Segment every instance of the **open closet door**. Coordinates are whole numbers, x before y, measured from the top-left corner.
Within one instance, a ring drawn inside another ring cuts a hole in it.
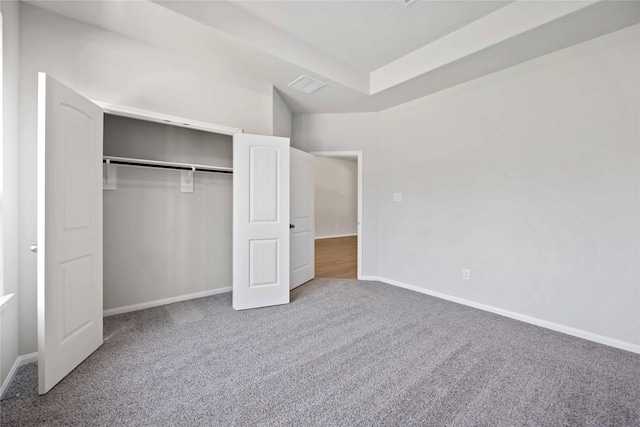
[[[39,394],[45,394],[103,343],[103,262],[102,163],[103,109],[41,72],[38,77],[38,151],[37,242],[38,356]]]
[[[291,227],[291,255],[290,259],[291,265],[291,290],[313,279],[315,274],[315,233],[314,229],[315,189],[315,176],[314,163],[315,159],[313,155],[291,147]]]
[[[237,310],[269,306],[289,303],[289,232],[290,150],[289,138],[244,134],[236,134],[233,138],[233,280],[232,306]]]

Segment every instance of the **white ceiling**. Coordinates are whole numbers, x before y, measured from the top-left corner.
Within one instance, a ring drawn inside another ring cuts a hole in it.
[[[302,40],[358,70],[368,73],[474,21],[511,2],[502,0],[498,1],[419,1],[407,7],[402,0],[384,1],[233,1],[234,5]]]
[[[32,4],[74,19],[194,57],[227,74],[237,76],[234,84],[275,86],[293,113],[313,113],[379,111],[450,87],[572,45],[640,22],[640,1],[592,0],[441,1],[419,0],[409,8],[400,0],[323,1],[307,0],[240,1],[188,0],[131,0],[75,1],[27,0]],[[286,86],[302,74],[326,82],[327,86],[311,95],[296,91]]]

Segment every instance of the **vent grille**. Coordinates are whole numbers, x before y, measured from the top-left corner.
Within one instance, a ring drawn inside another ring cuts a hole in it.
[[[293,82],[287,86],[300,91],[308,94],[312,94],[327,85],[324,83],[306,76],[302,75],[297,79]]]

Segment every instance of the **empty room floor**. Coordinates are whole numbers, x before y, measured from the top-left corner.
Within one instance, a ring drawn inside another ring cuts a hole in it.
[[[0,424],[10,426],[68,425],[97,426],[221,425],[354,426],[481,426],[640,426],[640,355],[601,345],[479,310],[377,282],[340,279],[316,279],[291,291],[291,304],[235,312],[231,306],[231,292],[105,318],[103,345],[48,393],[38,397],[36,365],[23,366],[1,402]]]
[[[315,240],[315,277],[322,278],[357,278],[357,236],[349,236],[336,238],[318,239]]]

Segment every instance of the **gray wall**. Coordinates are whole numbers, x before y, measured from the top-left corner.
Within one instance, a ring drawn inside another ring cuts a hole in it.
[[[315,238],[350,235],[357,235],[358,208],[358,165],[357,161],[325,157],[316,157],[315,162]]]
[[[4,382],[19,353],[18,328],[18,307],[19,303],[18,276],[18,254],[31,255],[18,245],[18,97],[19,71],[19,9],[17,1],[1,1],[0,8],[3,16],[2,53],[2,132],[2,174],[1,197],[2,233],[1,263],[3,294],[15,293],[14,297],[0,313],[0,385]]]
[[[639,156],[640,26],[634,26],[378,114],[379,147],[364,147],[365,160],[373,150],[380,160],[365,176],[365,188],[377,185],[376,191],[364,191],[365,217],[373,204],[379,212],[379,277],[533,318],[629,345],[640,345],[640,161]],[[346,115],[294,116],[294,144],[315,151],[335,143],[347,149],[351,138],[367,136],[361,123]],[[471,281],[462,281],[462,268],[471,268]],[[392,202],[395,192],[402,192],[402,202]],[[366,253],[372,253],[371,242],[364,242]]]
[[[36,173],[37,71],[49,72],[56,79],[89,98],[152,111],[241,128],[250,133],[272,134],[272,87],[256,82],[248,89],[239,85],[246,79],[228,75],[196,59],[72,20],[21,2],[20,9],[20,198],[20,248],[26,248],[36,240]],[[28,253],[20,259],[20,353],[29,353],[37,350],[36,305],[36,259]]]
[[[292,125],[292,114],[288,107],[283,100],[277,90],[273,87],[273,136],[287,137],[291,139]]]
[[[104,309],[112,309],[184,295],[231,287],[232,211],[232,175],[196,171],[193,194],[180,192],[181,171],[117,166],[117,190],[103,192],[104,208]],[[232,167],[232,137],[108,115],[105,119],[104,155],[181,162]]]

